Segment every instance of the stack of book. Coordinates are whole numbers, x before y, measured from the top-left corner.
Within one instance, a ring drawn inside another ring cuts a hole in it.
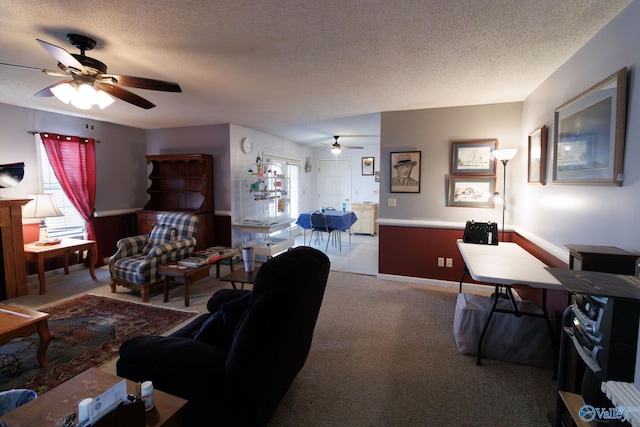
[[[191,257],[178,261],[178,265],[189,267],[198,267],[207,264],[215,262],[223,257],[218,251],[212,251],[209,249],[206,250],[198,251],[194,253]]]

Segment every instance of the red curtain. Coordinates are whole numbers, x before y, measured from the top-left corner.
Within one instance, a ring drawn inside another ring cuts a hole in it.
[[[67,197],[85,220],[87,239],[96,240],[94,225],[95,197],[96,193],[96,163],[94,139],[60,135],[51,133],[40,133],[49,161],[60,184]],[[104,265],[99,248],[96,252],[97,256],[96,265]]]

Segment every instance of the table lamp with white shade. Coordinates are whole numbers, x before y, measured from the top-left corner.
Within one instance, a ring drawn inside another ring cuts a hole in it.
[[[511,148],[507,149],[498,149],[493,151],[494,158],[501,161],[504,167],[503,170],[503,189],[502,198],[503,202],[502,221],[502,235],[501,240],[504,241],[505,216],[506,206],[506,170],[508,161],[512,159],[517,153],[518,149],[516,148]]]
[[[24,218],[40,218],[39,242],[44,242],[48,241],[48,233],[46,225],[45,218],[52,217],[63,216],[63,213],[59,210],[54,201],[52,194],[38,194],[27,196],[32,200],[26,204],[23,208],[22,214]]]

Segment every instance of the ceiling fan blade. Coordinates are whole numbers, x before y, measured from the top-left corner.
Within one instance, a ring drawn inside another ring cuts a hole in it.
[[[47,52],[55,58],[59,62],[67,67],[76,69],[86,73],[85,67],[75,58],[68,52],[64,49],[39,39],[36,39]]]
[[[51,92],[51,89],[57,86],[67,83],[71,83],[74,81],[72,80],[67,80],[65,81],[61,81],[51,85],[41,90],[34,95],[34,96],[39,97],[49,97],[54,96],[53,92]]]
[[[145,109],[149,109],[155,107],[155,105],[149,101],[131,92],[119,87],[114,85],[96,81],[95,84],[96,87],[113,96],[127,102],[137,106]]]
[[[341,149],[362,149],[365,147],[355,146],[351,146],[341,145]]]
[[[152,79],[147,78],[109,74],[103,74],[100,78],[105,78],[111,80],[115,79],[114,83],[123,86],[143,89],[160,91],[175,92],[182,92],[181,88],[177,83]]]
[[[21,65],[5,63],[0,63],[0,65],[8,66],[13,67],[33,70],[40,71],[48,75],[55,76],[68,77],[69,75],[70,74],[59,71],[43,69],[41,68]]]

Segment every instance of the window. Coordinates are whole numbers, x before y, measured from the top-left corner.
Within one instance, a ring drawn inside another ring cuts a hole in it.
[[[48,194],[52,194],[55,202],[57,206],[64,215],[60,217],[51,217],[45,218],[48,231],[49,237],[54,238],[73,237],[80,238],[84,238],[86,222],[73,206],[65,194],[61,187],[49,162],[46,152],[39,137],[36,136],[37,145],[40,156],[40,166],[42,177],[42,193]]]

